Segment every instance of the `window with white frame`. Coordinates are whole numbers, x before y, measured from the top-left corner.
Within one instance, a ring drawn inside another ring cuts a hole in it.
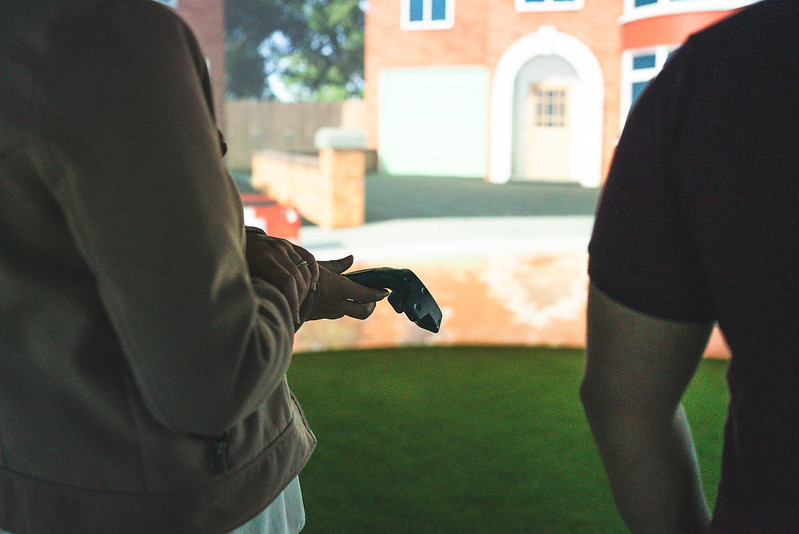
[[[534,11],[566,11],[579,10],[584,7],[584,0],[515,0],[516,7],[517,11],[523,12]]]
[[[627,114],[650,81],[654,79],[677,48],[673,46],[661,46],[655,48],[639,50],[625,51],[622,55],[623,70],[622,75],[622,124],[626,119]]]
[[[455,0],[401,0],[401,29],[410,30],[448,29],[453,27],[454,23],[454,8]]]

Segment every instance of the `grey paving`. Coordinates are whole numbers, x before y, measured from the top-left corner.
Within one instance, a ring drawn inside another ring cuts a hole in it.
[[[530,182],[488,183],[481,180],[443,177],[397,177],[369,173],[365,185],[365,224],[359,227],[327,230],[305,222],[300,231],[300,243],[321,259],[330,259],[353,253],[359,261],[384,262],[491,254],[518,253],[585,252],[590,234],[600,190],[572,184]],[[243,192],[250,192],[249,175],[234,172],[234,178]]]
[[[366,179],[366,206],[365,219],[367,223],[397,219],[457,217],[481,217],[580,216],[593,215],[599,195],[599,189],[582,187],[575,184],[564,184],[514,181],[503,184],[495,184],[476,179],[437,177],[396,177],[370,173]]]
[[[366,223],[362,227],[332,230],[306,225],[301,230],[301,243],[321,259],[339,257],[351,253],[360,260],[368,262],[395,262],[444,259],[491,254],[525,254],[571,252],[585,252],[600,191],[571,184],[516,182],[495,184],[473,179],[437,177],[399,177],[371,174],[366,177]]]

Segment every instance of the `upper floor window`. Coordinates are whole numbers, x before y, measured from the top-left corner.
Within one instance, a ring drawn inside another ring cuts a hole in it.
[[[560,11],[579,10],[583,8],[584,4],[584,0],[516,0],[516,11]]]
[[[626,119],[626,115],[649,83],[660,71],[677,48],[672,46],[661,46],[653,49],[626,51],[622,55],[622,111],[622,126]]]
[[[401,25],[402,29],[409,30],[448,29],[453,27],[454,23],[454,8],[455,0],[402,0],[401,5]]]

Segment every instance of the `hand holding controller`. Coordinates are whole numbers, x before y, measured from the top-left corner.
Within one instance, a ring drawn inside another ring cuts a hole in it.
[[[409,319],[423,329],[436,333],[439,331],[442,318],[441,310],[427,289],[417,276],[410,269],[399,269],[384,267],[356,271],[343,274],[349,279],[362,285],[373,288],[384,288],[391,291],[387,299],[397,313],[405,313]]]

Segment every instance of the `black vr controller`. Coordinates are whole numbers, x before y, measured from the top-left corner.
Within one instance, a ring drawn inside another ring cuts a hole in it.
[[[383,267],[355,271],[343,275],[357,283],[371,288],[391,290],[387,299],[397,313],[405,313],[409,319],[423,329],[437,333],[440,327],[442,316],[441,310],[427,289],[416,275],[410,269],[399,269]]]

